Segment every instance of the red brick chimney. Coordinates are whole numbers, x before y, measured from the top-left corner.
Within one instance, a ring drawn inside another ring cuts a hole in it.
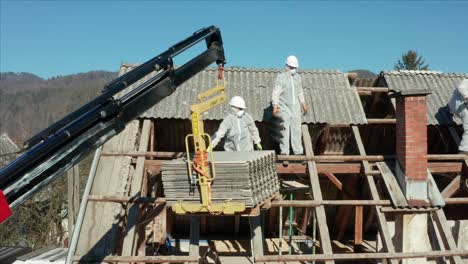
[[[428,195],[428,174],[427,170],[428,166],[427,155],[427,113],[426,96],[431,93],[427,90],[408,90],[403,92],[399,92],[393,95],[396,99],[396,148],[397,160],[395,169],[397,178],[410,206],[418,206],[429,204]]]

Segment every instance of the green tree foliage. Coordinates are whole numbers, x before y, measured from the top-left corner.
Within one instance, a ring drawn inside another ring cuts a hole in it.
[[[425,60],[421,57],[423,56],[418,55],[416,51],[410,50],[405,54],[402,54],[402,59],[397,62],[394,66],[395,70],[429,70],[429,65],[425,64]]]
[[[106,84],[118,76],[116,72],[95,71],[91,72],[57,77],[45,80],[30,73],[0,73],[0,134],[7,133],[12,139],[16,139],[20,143],[99,95]],[[21,205],[13,209],[13,216],[0,226],[0,246],[9,246],[18,245],[36,248],[48,245],[59,245],[67,235],[64,223],[67,218],[67,192],[66,177],[61,177]],[[80,163],[80,184],[81,190],[85,185],[85,180],[91,164],[92,154]]]

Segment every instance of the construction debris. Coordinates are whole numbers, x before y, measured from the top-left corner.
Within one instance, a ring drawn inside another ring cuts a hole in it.
[[[219,202],[223,202],[227,200],[239,202],[244,202],[247,208],[255,207],[279,192],[280,185],[275,168],[275,155],[273,151],[253,151],[249,152],[214,152],[213,156],[215,168],[215,178],[211,187],[212,199],[214,203]],[[165,162],[162,166],[162,180],[164,188],[164,195],[169,205],[172,205],[178,201],[191,201],[195,202],[200,200],[199,191],[196,186],[192,193],[189,191],[191,187],[190,179],[188,174],[187,163],[185,159],[178,159]]]

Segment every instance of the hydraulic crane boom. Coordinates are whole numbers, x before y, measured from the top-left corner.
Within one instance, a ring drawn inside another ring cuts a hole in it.
[[[212,26],[198,31],[191,36],[171,47],[166,51],[144,63],[106,85],[102,94],[77,110],[26,141],[24,147],[28,150],[8,165],[0,170],[0,223],[6,219],[11,213],[11,209],[23,202],[77,163],[88,154],[103,144],[124,129],[126,124],[136,118],[164,98],[173,93],[178,86],[214,62],[220,65],[224,65],[225,61],[222,38],[219,28]],[[175,69],[173,63],[173,58],[204,39],[207,49],[186,63]],[[138,87],[117,98],[116,94],[153,72],[157,73]]]

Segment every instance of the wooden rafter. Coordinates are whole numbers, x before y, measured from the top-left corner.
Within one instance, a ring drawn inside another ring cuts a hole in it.
[[[381,211],[381,206],[374,206],[374,212],[377,217],[377,221],[379,229],[382,239],[383,246],[386,251],[391,254],[395,254],[395,248],[393,244],[391,236],[388,228],[388,224],[384,214]],[[372,199],[379,201],[380,199],[375,182],[373,177],[368,175],[366,177]],[[366,153],[359,131],[358,127],[353,126],[353,133],[360,155],[366,155]],[[369,168],[368,161],[364,160],[363,163],[364,168]],[[390,259],[390,264],[398,264],[398,261],[395,259]]]
[[[325,214],[325,210],[323,206],[320,206],[315,209],[316,213],[320,236],[321,247],[324,254],[333,254],[331,244],[328,226]],[[314,161],[308,161],[308,169],[310,180],[312,195],[313,199],[319,201],[323,200],[316,165]],[[310,156],[314,156],[314,154],[310,134],[307,125],[302,125],[302,133],[306,155]],[[335,263],[332,259],[325,262],[328,263]]]

